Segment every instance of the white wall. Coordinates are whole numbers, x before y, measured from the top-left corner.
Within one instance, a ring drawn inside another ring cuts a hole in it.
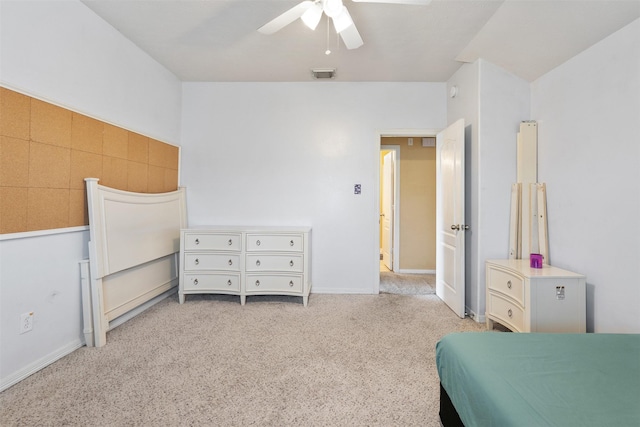
[[[178,143],[180,136],[180,116],[181,84],[175,77],[143,53],[79,1],[13,2],[2,1],[0,8],[0,84],[23,93],[170,143]],[[82,345],[80,274],[78,261],[87,257],[88,230],[81,227],[65,230],[60,234],[23,233],[0,236],[0,390]],[[20,313],[35,312],[33,331],[20,335],[18,331]]]
[[[539,121],[539,180],[547,183],[550,258],[553,265],[584,273],[587,277],[588,329],[597,332],[640,332],[640,70],[640,19],[635,21],[532,83],[532,117]]]
[[[466,259],[465,271],[467,312],[478,321],[484,321],[485,311],[485,259],[506,258],[508,254],[510,200],[511,183],[516,180],[516,135],[521,121],[530,119],[530,95],[528,82],[484,60],[480,59],[473,63],[463,65],[448,81],[448,87],[458,86],[458,96],[448,99],[447,113],[449,125],[460,118],[465,118],[465,142],[466,180],[465,221],[471,228],[466,233],[465,251]]]
[[[61,234],[29,237],[0,241],[0,361],[1,389],[45,366],[52,361],[74,350],[83,344],[79,261],[88,257],[87,251],[88,233],[75,231]],[[19,335],[20,314],[34,311],[33,331]]]
[[[116,125],[169,143],[178,144],[180,140],[180,112],[181,88],[178,79],[78,0],[20,1],[2,1],[0,6],[0,49],[0,83],[4,86]]]
[[[528,82],[485,60],[480,60],[479,151],[479,170],[477,188],[479,195],[478,203],[477,254],[477,269],[471,275],[477,280],[476,293],[472,295],[472,300],[477,313],[483,316],[486,310],[485,259],[508,258],[509,248],[509,229],[511,185],[516,179],[516,137],[521,121],[530,119],[530,86]]]
[[[373,293],[379,268],[378,218],[379,212],[377,188],[379,172],[379,130],[418,128],[443,128],[446,121],[445,83],[346,83],[321,81],[308,83],[184,83],[183,90],[182,182],[187,188],[189,226],[209,224],[312,225],[312,292]],[[354,195],[354,184],[362,184],[362,195]]]

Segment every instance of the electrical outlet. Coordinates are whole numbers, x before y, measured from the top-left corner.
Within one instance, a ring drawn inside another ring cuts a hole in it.
[[[32,312],[26,312],[28,313],[23,313],[20,317],[20,334],[22,334],[31,331],[33,328],[33,317],[34,313]]]

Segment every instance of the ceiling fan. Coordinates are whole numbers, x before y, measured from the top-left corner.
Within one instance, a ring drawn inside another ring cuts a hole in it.
[[[333,21],[334,27],[337,33],[339,33],[347,49],[355,49],[363,45],[363,41],[347,9],[344,5],[342,0],[304,0],[258,29],[260,33],[268,35],[275,33],[299,18],[311,29],[315,30],[322,17],[323,13]],[[374,3],[404,4],[411,5],[428,5],[432,0],[351,0],[355,2]]]

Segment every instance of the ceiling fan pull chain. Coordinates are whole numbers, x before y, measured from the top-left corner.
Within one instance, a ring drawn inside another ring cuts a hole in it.
[[[331,53],[331,51],[329,47],[330,45],[330,32],[329,30],[330,26],[330,22],[331,18],[327,16],[327,48],[325,52],[326,55],[330,55]]]

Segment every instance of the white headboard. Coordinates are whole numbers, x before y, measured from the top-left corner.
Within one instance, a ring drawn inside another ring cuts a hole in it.
[[[112,327],[115,319],[135,309],[176,286],[178,274],[178,256],[180,245],[180,228],[186,228],[186,204],[184,188],[168,193],[137,193],[118,190],[99,185],[97,178],[86,178],[90,230],[89,253],[89,284],[83,284],[84,301],[91,301],[84,306],[85,337],[88,345],[103,346],[106,342],[106,332]]]

